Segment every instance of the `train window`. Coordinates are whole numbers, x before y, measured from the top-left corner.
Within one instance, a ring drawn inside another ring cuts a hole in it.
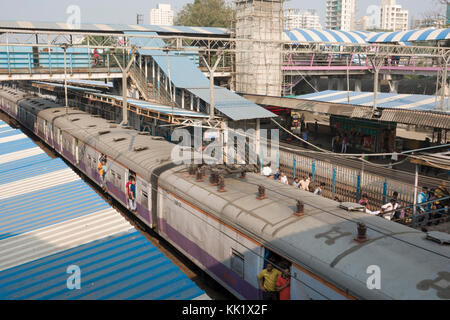
[[[244,264],[245,260],[244,259],[244,255],[240,253],[236,250],[232,248],[231,251],[231,267],[230,265],[231,270],[241,277],[242,278],[244,278]]]

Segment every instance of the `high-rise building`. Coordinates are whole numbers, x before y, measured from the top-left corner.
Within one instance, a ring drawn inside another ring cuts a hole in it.
[[[408,28],[408,10],[403,10],[401,5],[397,5],[395,0],[382,0],[380,11],[380,15],[381,19],[380,25],[381,29],[393,31],[406,31]]]
[[[327,0],[326,5],[326,28],[328,29],[348,31],[354,29],[356,8],[356,0]]]
[[[285,27],[284,25],[285,30],[290,30],[298,28],[308,28],[317,29],[321,28],[320,19],[316,11],[317,10],[307,10],[303,11],[299,9],[294,9],[285,9],[284,11],[285,23]]]
[[[368,16],[364,16],[362,17],[356,21],[355,26],[355,30],[364,31],[368,29],[370,25],[370,17]]]
[[[173,21],[174,13],[172,9],[170,4],[158,4],[158,8],[155,8],[151,9],[150,14],[150,24],[153,25],[173,25]]]

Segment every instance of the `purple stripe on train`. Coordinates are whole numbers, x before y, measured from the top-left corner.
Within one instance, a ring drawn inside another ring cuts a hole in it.
[[[165,219],[158,218],[159,225],[162,231],[168,235],[168,237],[184,250],[188,254],[196,259],[205,267],[224,282],[231,288],[240,294],[246,299],[253,300],[261,299],[259,289],[255,288],[248,282],[238,276],[231,270],[208,253],[192,241],[176,230],[165,221]]]

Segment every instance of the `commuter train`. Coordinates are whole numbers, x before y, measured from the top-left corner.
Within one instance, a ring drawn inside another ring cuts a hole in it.
[[[96,116],[74,109],[66,109],[52,101],[8,88],[0,89],[1,109],[37,135],[48,145],[97,184],[102,184],[97,168],[98,159],[103,155],[107,156],[109,168],[105,178],[108,194],[126,206],[126,184],[129,175],[136,175],[137,208],[135,215],[236,296],[241,299],[258,299],[262,297],[257,278],[268,258],[275,257],[288,263],[291,275],[290,296],[295,299],[450,299],[450,247],[426,239],[426,233],[378,217],[342,209],[337,202],[272,180],[255,173],[248,173],[245,177],[225,175],[225,192],[221,192],[206,179],[199,181],[189,175],[188,166],[174,164],[171,160],[171,152],[175,145],[162,139],[121,126]],[[367,241],[356,241],[359,221],[367,226]],[[304,215],[295,215],[297,200],[304,202]],[[265,185],[266,199],[257,199],[259,185]]]

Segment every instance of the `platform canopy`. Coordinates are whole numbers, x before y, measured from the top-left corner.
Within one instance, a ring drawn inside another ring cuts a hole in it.
[[[427,28],[429,29],[411,30],[405,31],[385,32],[376,34],[368,38],[367,41],[371,43],[411,42],[422,41],[434,41],[450,39],[450,28],[443,29]]]
[[[366,39],[369,34],[365,32],[353,31],[330,30],[328,29],[294,29],[289,31],[285,31],[284,36],[284,40],[289,41],[296,41],[304,43],[307,42],[344,43],[361,44],[365,44],[367,43]]]

